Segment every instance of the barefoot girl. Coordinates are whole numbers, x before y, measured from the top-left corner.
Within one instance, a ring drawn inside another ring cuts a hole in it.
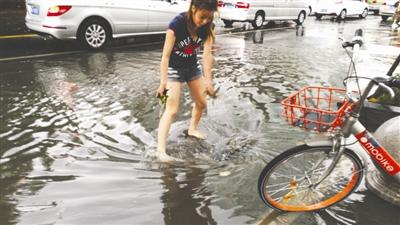
[[[214,39],[213,26],[213,22],[214,14],[217,10],[217,0],[192,0],[188,11],[180,14],[171,21],[168,28],[164,45],[160,68],[160,84],[157,91],[157,96],[162,96],[167,88],[167,96],[166,109],[160,120],[158,131],[158,143],[157,156],[162,161],[169,161],[174,159],[166,154],[166,145],[169,129],[179,109],[179,101],[182,85],[185,81],[190,89],[192,98],[194,102],[190,124],[188,130],[188,135],[202,139],[206,136],[198,131],[198,125],[203,112],[207,105],[206,98],[206,94],[213,95],[214,93],[211,70],[213,62],[213,58],[211,50]],[[199,63],[197,54],[202,44],[203,48],[202,69]]]

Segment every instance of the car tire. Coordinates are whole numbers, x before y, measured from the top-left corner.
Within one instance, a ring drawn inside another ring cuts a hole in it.
[[[298,19],[296,20],[295,21],[297,25],[302,25],[306,18],[306,13],[303,11],[301,11],[298,16]]]
[[[104,21],[100,19],[91,19],[82,23],[79,29],[78,39],[82,45],[83,47],[94,50],[101,49],[105,47],[109,42],[111,38],[111,30],[108,24]]]
[[[347,14],[347,13],[346,9],[343,9],[337,17],[337,21],[338,19],[340,21],[345,19]]]
[[[226,20],[224,19],[222,20],[226,28],[227,27],[232,27],[233,23],[233,21],[231,20]]]
[[[316,19],[320,20],[322,17],[322,15],[320,14],[315,13],[315,15]]]
[[[368,9],[366,8],[365,8],[362,13],[362,14],[359,15],[359,17],[365,19],[367,17],[368,13]]]
[[[257,12],[253,21],[252,22],[252,27],[253,25],[254,29],[258,29],[261,28],[265,21],[265,18],[263,13],[261,12]]]
[[[389,16],[386,16],[382,15],[381,17],[382,21],[385,21],[383,22],[387,21],[387,20]]]
[[[379,15],[379,10],[375,10],[374,12],[373,10],[374,15]]]

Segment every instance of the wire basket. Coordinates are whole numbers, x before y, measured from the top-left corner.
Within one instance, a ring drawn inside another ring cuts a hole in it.
[[[348,105],[343,96],[345,95],[346,91],[345,89],[330,87],[324,87],[308,86],[292,94],[281,102],[283,109],[282,115],[290,125],[299,127],[308,130],[312,130],[320,132],[324,132],[329,131],[330,128],[336,127],[341,125],[344,112]]]

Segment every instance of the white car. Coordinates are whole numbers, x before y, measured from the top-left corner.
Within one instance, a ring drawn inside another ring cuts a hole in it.
[[[365,18],[368,14],[369,7],[367,3],[364,2],[364,0],[320,0],[317,5],[316,9],[315,10],[315,15],[317,19],[321,19],[321,17],[327,15],[331,16],[335,16],[338,20],[344,20],[346,17],[351,16],[358,16],[361,18]]]
[[[226,26],[231,26],[235,22],[251,22],[253,27],[256,29],[260,28],[264,23],[265,21],[280,20],[293,20],[299,25],[303,23],[309,11],[308,6],[309,5],[302,0],[232,0],[222,0],[218,1],[220,17]]]
[[[380,15],[383,21],[386,21],[388,18],[393,16],[395,12],[395,11],[399,4],[399,0],[385,0],[384,4],[380,7],[379,12]]]
[[[189,6],[189,2],[182,0],[26,0],[26,4],[27,10],[25,19],[27,27],[31,30],[40,34],[50,35],[57,39],[77,39],[86,47],[93,49],[103,48],[112,38],[118,38],[139,35],[159,34],[163,33],[167,30],[168,24],[173,18],[181,12],[187,11]]]

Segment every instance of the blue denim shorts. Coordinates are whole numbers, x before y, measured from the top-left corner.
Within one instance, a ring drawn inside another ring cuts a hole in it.
[[[201,68],[199,64],[195,65],[196,66],[185,68],[175,68],[169,67],[168,70],[168,80],[172,81],[183,82],[188,82],[196,79],[203,75],[202,74]]]

